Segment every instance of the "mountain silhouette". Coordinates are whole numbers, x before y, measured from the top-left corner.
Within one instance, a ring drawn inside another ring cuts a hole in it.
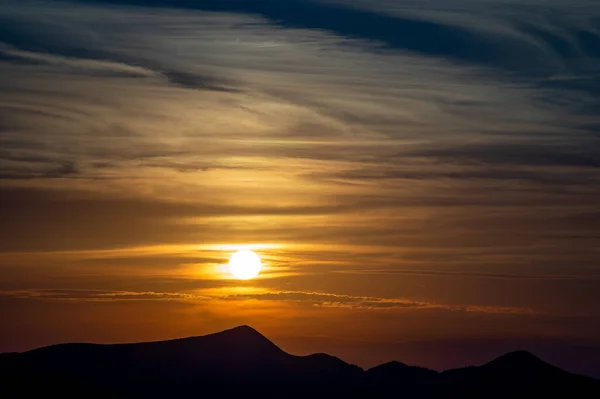
[[[590,378],[573,374],[545,362],[528,351],[514,351],[501,356],[481,366],[450,370],[441,373],[441,383],[446,387],[446,392],[455,397],[482,397],[491,398],[524,397],[593,397],[599,394],[600,382]],[[593,392],[593,396],[589,396]]]
[[[370,379],[381,382],[391,378],[395,380],[395,382],[410,382],[429,383],[439,376],[437,372],[426,368],[411,366],[405,364],[397,361],[393,361],[375,367],[368,370],[367,373]]]
[[[0,396],[14,398],[34,396],[38,392],[46,395],[55,394],[65,398],[155,398],[189,396],[229,397],[241,394],[282,397],[331,396],[350,397],[382,397],[393,396],[428,398],[441,397],[537,397],[560,394],[566,397],[600,397],[600,383],[593,379],[573,374],[555,367],[527,352],[522,351],[509,353],[479,367],[470,367],[440,372],[406,365],[396,361],[380,365],[366,371],[327,354],[297,356],[286,353],[259,332],[246,325],[210,335],[165,341],[110,345],[88,344],[63,344],[46,347],[22,353],[0,354]]]

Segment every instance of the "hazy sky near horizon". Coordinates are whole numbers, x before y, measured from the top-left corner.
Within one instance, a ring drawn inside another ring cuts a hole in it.
[[[5,328],[0,329],[0,351],[19,350],[65,341],[118,342],[197,335],[247,323],[268,335],[295,342],[294,349],[310,351],[312,339],[352,341],[355,349],[375,344],[441,340],[538,338],[600,346],[600,6],[596,0],[312,0],[77,0],[65,1],[5,0],[0,5],[0,310]],[[254,248],[266,265],[260,277],[243,283],[230,277],[225,264],[237,248]],[[339,353],[364,362],[371,361],[349,348]]]

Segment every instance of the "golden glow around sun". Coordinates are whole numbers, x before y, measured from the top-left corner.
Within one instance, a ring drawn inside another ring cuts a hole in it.
[[[236,278],[242,280],[248,280],[257,277],[262,268],[262,264],[258,255],[252,251],[248,250],[241,250],[232,255],[229,262],[230,273]]]

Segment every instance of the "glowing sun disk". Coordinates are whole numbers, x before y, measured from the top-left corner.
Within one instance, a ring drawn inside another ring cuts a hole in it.
[[[262,268],[262,264],[258,255],[252,251],[248,250],[241,250],[232,255],[229,262],[229,266],[231,274],[238,279],[243,280],[248,280],[257,277]]]

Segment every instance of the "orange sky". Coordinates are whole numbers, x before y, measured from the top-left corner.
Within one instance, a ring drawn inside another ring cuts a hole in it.
[[[0,316],[0,351],[24,350],[67,341],[119,342],[163,339],[208,333],[242,324],[252,325],[286,349],[299,353],[327,351],[362,365],[403,358],[437,368],[479,360],[475,343],[491,339],[488,352],[559,341],[558,347],[600,347],[600,252],[598,115],[588,111],[598,104],[591,80],[588,92],[556,82],[587,79],[589,73],[512,23],[525,20],[548,29],[556,21],[507,6],[505,0],[494,0],[503,12],[494,17],[466,0],[456,2],[455,10],[439,4],[404,7],[405,2],[351,0],[354,11],[341,11],[324,0],[311,5],[334,19],[367,13],[382,24],[408,17],[474,36],[461,46],[477,46],[481,38],[497,59],[454,58],[461,48],[445,50],[399,42],[401,34],[388,39],[373,25],[357,33],[308,15],[283,17],[252,9],[252,1],[233,9],[180,9],[159,1],[158,8],[117,5],[128,1],[43,3],[27,0],[0,5],[0,19],[12,22],[0,34]],[[260,277],[249,281],[234,280],[226,267],[231,253],[243,248],[255,249],[265,264]],[[581,15],[557,1],[567,38],[575,27],[587,29]],[[582,43],[574,43],[596,73],[598,62]]]

